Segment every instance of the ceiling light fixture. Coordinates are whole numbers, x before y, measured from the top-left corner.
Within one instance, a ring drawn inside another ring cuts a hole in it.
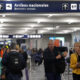
[[[36,24],[30,24],[28,25],[32,27],[32,28],[38,25]]]
[[[74,31],[80,30],[80,28],[78,27],[74,28],[70,28]]]
[[[43,21],[45,20],[43,19],[37,19],[37,22],[38,24],[42,22]]]
[[[2,19],[1,21],[1,25],[3,23]]]
[[[48,27],[50,28],[43,28],[49,30],[53,30],[55,28],[52,27]]]
[[[72,18],[64,20],[69,24],[71,24],[77,22],[78,22],[78,20],[74,18]]]
[[[10,0],[5,0],[8,1],[12,1]]]
[[[2,17],[6,17],[6,15],[2,15]]]
[[[73,30],[63,30],[63,33],[69,33],[73,32]]]
[[[56,26],[56,29],[59,29],[60,26]]]
[[[29,30],[25,29],[25,33],[26,32]]]
[[[67,34],[73,32],[72,30],[63,30],[61,31],[55,33],[57,34]]]
[[[44,33],[48,31],[45,30],[40,30],[39,33]]]
[[[78,30],[76,29],[74,30],[72,31],[75,32]]]
[[[37,22],[39,25],[41,21],[37,21]]]
[[[72,22],[68,22],[68,24],[72,24]]]
[[[53,14],[49,14],[48,16],[49,18],[53,16]]]
[[[34,26],[35,25],[31,25],[32,29]]]
[[[35,22],[39,23],[43,22],[47,22],[49,20],[45,18],[37,18],[39,19],[34,19]]]

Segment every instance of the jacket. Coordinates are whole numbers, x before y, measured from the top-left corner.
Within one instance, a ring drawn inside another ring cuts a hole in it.
[[[43,54],[44,63],[45,73],[53,73],[51,72],[56,73],[56,69],[55,65],[56,59],[56,55],[55,57],[56,51],[55,53],[53,49],[52,53],[49,49],[48,47],[47,50],[46,48]]]
[[[77,53],[75,53],[71,55],[70,64],[71,69],[72,67],[72,73],[79,75],[80,75],[80,68],[77,68],[76,65],[78,60],[78,56]]]
[[[10,69],[9,68],[9,61],[8,63],[9,59],[9,56],[12,54],[14,54],[12,53],[17,51],[11,51],[7,54],[6,52],[2,59],[2,65],[6,68],[6,72],[5,72],[7,76],[9,73],[12,73]],[[22,72],[20,71],[16,73],[14,73],[19,75],[22,76]],[[22,65],[23,65],[23,64],[22,63]]]

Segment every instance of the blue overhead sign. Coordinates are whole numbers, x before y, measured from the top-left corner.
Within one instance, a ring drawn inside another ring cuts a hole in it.
[[[0,1],[0,12],[11,12],[26,13],[55,13],[70,12],[80,12],[80,1]]]
[[[38,34],[26,35],[21,34],[19,35],[0,35],[0,38],[4,39],[9,38],[22,38],[26,39],[29,38],[34,39],[38,39],[42,38],[42,35]]]

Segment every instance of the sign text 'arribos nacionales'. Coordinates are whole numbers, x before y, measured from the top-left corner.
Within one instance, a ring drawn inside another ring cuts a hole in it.
[[[25,13],[63,13],[74,12],[72,13],[76,12],[80,12],[80,1],[0,1],[0,13],[4,12],[7,13],[5,12],[10,12]]]
[[[19,4],[15,3],[14,7],[49,7],[49,4],[36,4],[38,3],[32,4],[25,4],[21,3]]]

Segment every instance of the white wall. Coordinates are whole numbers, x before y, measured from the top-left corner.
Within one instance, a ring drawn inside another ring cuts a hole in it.
[[[74,47],[75,39],[76,38],[79,43],[80,39],[80,31],[78,31],[73,33],[72,34],[72,43]]]

